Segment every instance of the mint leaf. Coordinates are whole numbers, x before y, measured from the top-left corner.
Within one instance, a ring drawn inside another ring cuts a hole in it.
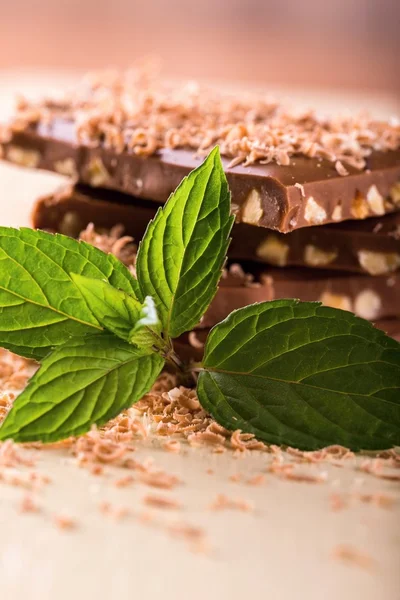
[[[230,215],[230,195],[220,159],[218,148],[215,148],[203,163],[186,177],[171,196],[165,206],[158,211],[155,218],[149,225],[139,248],[136,266],[139,284],[143,295],[153,297],[167,337],[177,337],[197,324],[217,291],[217,287],[229,242],[229,236],[234,219]]]
[[[102,425],[141,398],[150,388],[162,369],[164,361],[158,354],[146,352],[124,342],[113,335],[103,333],[72,340],[59,347],[45,360],[24,391],[16,400],[0,431],[0,441],[11,438],[19,442],[39,441],[50,442],[85,433],[92,424]]]
[[[198,390],[200,402],[222,426],[252,432],[260,439],[270,443],[289,445],[304,449],[315,449],[331,444],[342,444],[353,449],[381,449],[400,444],[400,344],[361,319],[348,312],[324,307],[317,303],[303,303],[293,300],[280,300],[250,306],[237,310],[211,331],[205,347],[204,368],[199,377]]]
[[[53,347],[63,343],[72,336],[81,335],[101,329],[69,275],[73,272],[99,279],[106,279],[113,285],[132,295],[141,295],[137,283],[127,268],[112,255],[108,255],[88,244],[60,235],[56,235],[24,228],[19,230],[0,226],[0,345],[21,355],[39,360],[46,356]]]
[[[159,321],[153,300],[148,296],[143,304],[128,294],[111,286],[108,282],[79,275],[71,274],[72,279],[84,298],[89,308],[101,326],[122,339],[131,343],[144,346],[151,346],[158,342],[162,341],[159,334]]]
[[[21,356],[39,361],[47,355],[62,340],[66,340],[73,336],[83,335],[89,331],[97,331],[96,324],[91,325],[77,321],[55,311],[49,310],[47,306],[41,306],[25,300],[13,294],[0,289],[0,346],[5,348]]]
[[[141,305],[139,301],[126,293],[111,286],[108,282],[79,275],[71,274],[71,278],[81,293],[86,302],[88,307],[95,317],[98,322],[104,327],[122,339],[129,341],[130,333],[135,324],[139,321],[141,314]]]

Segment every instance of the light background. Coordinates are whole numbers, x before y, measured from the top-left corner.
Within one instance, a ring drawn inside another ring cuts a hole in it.
[[[394,0],[196,0],[148,0],[139,2],[134,0],[0,0],[0,68],[61,68],[73,70],[107,66],[127,66],[145,54],[162,55],[166,75],[249,81],[297,86],[323,86],[398,94],[400,87],[399,57],[400,53],[400,3]]]

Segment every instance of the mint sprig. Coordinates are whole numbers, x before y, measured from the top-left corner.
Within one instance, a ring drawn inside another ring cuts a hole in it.
[[[230,195],[217,148],[184,180],[148,227],[137,256],[137,281],[116,258],[68,237],[24,229],[0,228],[0,345],[22,355],[42,361],[41,367],[15,402],[0,431],[0,440],[11,438],[17,441],[54,441],[87,432],[92,424],[103,424],[148,392],[166,362],[183,365],[173,350],[173,339],[197,325],[214,297],[225,259],[233,220],[230,214]],[[400,345],[367,322],[347,312],[323,307],[318,303],[301,303],[293,299],[259,303],[236,311],[210,331],[196,389],[201,403],[223,426],[250,432],[267,442],[311,449],[337,443],[356,449],[380,449],[400,444]]]

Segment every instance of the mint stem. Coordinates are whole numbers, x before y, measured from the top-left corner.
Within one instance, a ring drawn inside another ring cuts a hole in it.
[[[185,373],[186,371],[185,366],[184,364],[176,353],[172,350],[170,350],[166,356],[166,360],[167,360],[173,364],[180,372]]]
[[[175,352],[171,347],[169,351],[166,355],[166,359],[174,368],[178,372],[178,376],[181,384],[187,387],[195,387],[197,379],[189,365],[185,364]]]

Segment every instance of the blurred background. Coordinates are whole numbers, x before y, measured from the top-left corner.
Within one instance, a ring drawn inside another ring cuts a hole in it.
[[[143,55],[160,55],[164,62],[164,72],[168,75],[232,81],[236,80],[286,86],[314,86],[384,93],[399,96],[400,86],[400,2],[396,0],[203,0],[148,0],[141,2],[130,0],[0,0],[0,69],[65,69],[73,71],[108,66],[128,66]]]
[[[378,116],[400,115],[400,0],[58,0],[0,0],[0,123],[14,112],[14,97],[18,91],[30,98],[61,91],[75,83],[81,72],[109,67],[125,68],[146,56],[161,58],[163,75],[175,78],[197,78],[230,86],[237,85],[241,88],[257,87],[301,105],[313,106],[330,111],[357,111],[365,109]],[[60,183],[60,176],[48,173],[26,173],[6,164],[0,164],[0,194],[2,209],[1,224],[17,225],[28,224],[32,204],[39,195],[51,193]]]

